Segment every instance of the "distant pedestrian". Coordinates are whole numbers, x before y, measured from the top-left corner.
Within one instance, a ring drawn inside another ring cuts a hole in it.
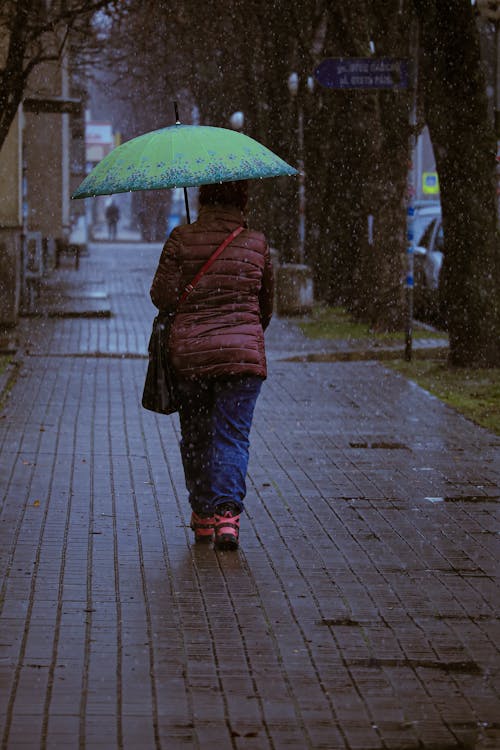
[[[105,212],[108,229],[108,239],[112,240],[116,239],[117,233],[117,226],[120,216],[120,211],[118,206],[113,199],[107,207]]]
[[[269,250],[264,234],[248,229],[244,213],[247,205],[248,187],[247,180],[200,187],[199,214],[196,223],[175,227],[165,244],[151,288],[151,299],[160,310],[175,311],[182,291],[226,237],[241,225],[243,232],[233,239],[177,310],[169,341],[170,360],[177,374],[180,398],[181,450],[187,489],[192,510],[191,525],[197,541],[214,541],[219,549],[234,549],[238,548],[240,516],[244,508],[249,447],[249,436],[255,404],[267,372],[264,338],[264,331],[271,319],[273,303],[273,275]]]

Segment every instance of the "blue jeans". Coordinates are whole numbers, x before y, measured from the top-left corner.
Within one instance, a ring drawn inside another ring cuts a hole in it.
[[[246,477],[249,454],[249,436],[255,404],[262,385],[262,378],[249,375],[228,377],[179,381],[180,406],[179,411],[182,437],[180,447],[189,499],[193,511],[202,515],[212,515],[220,505],[230,501],[241,513],[246,492]]]

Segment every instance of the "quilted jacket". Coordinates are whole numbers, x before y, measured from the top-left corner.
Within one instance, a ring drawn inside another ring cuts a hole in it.
[[[151,298],[155,306],[162,310],[170,311],[177,310],[169,341],[170,361],[180,377],[228,376],[239,374],[249,374],[266,377],[267,373],[263,331],[270,322],[273,306],[273,274],[269,250],[264,234],[248,229],[241,210],[228,206],[202,206],[196,222],[175,228],[164,246],[151,288]],[[225,249],[187,298],[177,309],[179,297],[204,263],[228,235],[238,226],[246,227]]]

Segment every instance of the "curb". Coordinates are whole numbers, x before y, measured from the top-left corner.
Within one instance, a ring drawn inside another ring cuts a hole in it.
[[[384,349],[376,350],[370,349],[368,350],[336,351],[328,352],[312,353],[281,358],[277,361],[286,362],[339,362],[368,361],[372,360],[379,361],[395,360],[404,358],[404,349]],[[442,358],[446,358],[448,354],[448,347],[432,347],[430,348],[415,348],[412,352],[412,357],[416,359],[421,359],[429,357]]]
[[[108,318],[112,317],[111,308],[106,308],[96,309],[94,310],[85,308],[80,310],[74,308],[65,310],[61,306],[60,310],[55,308],[38,310],[33,312],[23,312],[21,317],[26,318]]]

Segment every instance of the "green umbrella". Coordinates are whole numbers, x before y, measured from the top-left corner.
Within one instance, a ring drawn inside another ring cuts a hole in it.
[[[297,170],[257,141],[239,132],[217,127],[175,124],[176,125],[144,134],[122,144],[107,155],[88,175],[73,194],[74,199],[141,190],[196,186],[231,181],[297,174]]]

